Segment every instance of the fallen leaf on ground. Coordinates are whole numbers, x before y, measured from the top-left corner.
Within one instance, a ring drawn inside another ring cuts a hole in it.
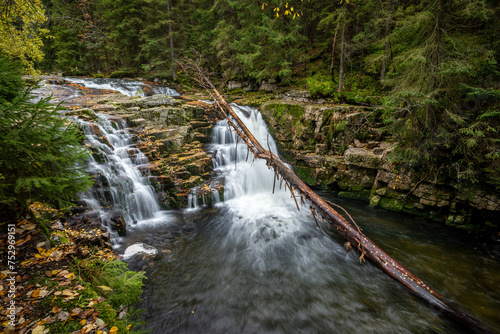
[[[44,329],[44,326],[38,326],[32,330],[32,334],[45,334],[49,332],[49,329]]]
[[[69,313],[65,311],[60,311],[57,315],[57,319],[61,321],[66,321],[69,317]]]

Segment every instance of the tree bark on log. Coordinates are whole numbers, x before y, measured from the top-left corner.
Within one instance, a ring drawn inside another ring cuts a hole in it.
[[[496,333],[476,319],[460,310],[448,304],[439,294],[390,256],[362,233],[360,229],[352,225],[328,204],[315,193],[301,180],[275,155],[269,150],[265,150],[244,124],[217,90],[198,63],[188,59],[185,63],[180,63],[184,70],[204,88],[209,92],[213,99],[215,105],[252,152],[256,158],[265,159],[268,167],[274,169],[276,177],[281,176],[290,190],[299,209],[294,191],[298,192],[302,205],[309,204],[313,216],[317,222],[316,217],[317,213],[321,216],[343,237],[361,253],[360,258],[368,258],[385,272],[411,291],[447,316],[477,333]]]

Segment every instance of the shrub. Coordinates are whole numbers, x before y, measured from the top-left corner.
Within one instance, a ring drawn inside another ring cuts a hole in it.
[[[87,151],[82,147],[80,130],[57,112],[63,108],[49,104],[51,98],[46,98],[34,103],[30,101],[30,89],[25,89],[21,87],[13,98],[0,103],[0,208],[7,206],[19,205],[25,209],[30,201],[38,201],[55,205],[59,207],[67,206],[72,199],[76,198],[76,194],[87,189],[90,184],[90,179],[85,172],[83,163],[88,156]],[[19,81],[18,77],[11,70],[7,75],[16,86]]]
[[[337,85],[327,77],[320,75],[310,77],[306,79],[307,86],[312,97],[330,97],[334,95],[337,89]]]

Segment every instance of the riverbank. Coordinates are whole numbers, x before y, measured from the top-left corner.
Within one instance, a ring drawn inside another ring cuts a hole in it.
[[[454,228],[479,232],[498,238],[500,231],[497,218],[500,213],[500,198],[494,187],[485,183],[473,183],[456,179],[441,165],[410,168],[394,159],[394,150],[397,144],[389,132],[384,122],[388,107],[343,104],[326,99],[312,98],[308,91],[289,89],[267,84],[256,87],[246,87],[243,83],[229,82],[225,93],[230,101],[259,107],[278,145],[282,157],[292,164],[298,176],[310,186],[333,190],[339,196],[368,202],[374,207],[423,217]],[[181,98],[162,101],[158,97],[132,98],[100,91],[101,96],[91,98],[86,94],[71,100],[73,107],[84,106],[93,110],[124,118],[141,138],[140,148],[144,150],[151,163],[154,184],[167,191],[160,191],[164,208],[178,208],[187,206],[188,189],[200,184],[200,200],[209,190],[201,183],[210,179],[210,156],[204,155],[203,146],[210,141],[211,128],[219,116],[207,105],[196,101],[210,98],[202,91],[178,87],[185,95]],[[87,112],[83,108],[76,113]]]
[[[20,254],[28,254],[22,261],[26,266],[15,279],[34,283],[22,287],[19,298],[23,305],[17,329],[57,332],[58,325],[71,323],[76,332],[96,332],[113,333],[115,325],[109,320],[104,321],[97,308],[104,306],[111,293],[109,284],[86,281],[81,269],[92,259],[98,261],[116,259],[110,247],[109,236],[99,220],[84,214],[86,209],[82,206],[74,209],[72,218],[49,217],[49,245],[36,224],[28,219],[17,222]],[[365,193],[370,189],[370,197],[352,196],[358,199],[371,200],[376,195],[383,197],[387,194],[377,187],[372,197],[372,190],[377,174],[391,173],[397,174],[379,178],[389,189],[392,181],[397,186],[392,190],[403,190],[398,185],[400,174],[393,172],[398,168],[385,159],[392,148],[381,139],[366,141],[355,138],[355,128],[364,117],[372,124],[376,123],[370,116],[376,113],[358,107],[332,105],[295,94],[288,98],[268,92],[244,94],[234,93],[227,95],[238,103],[259,105],[281,147],[281,154],[292,163],[303,180],[310,184],[336,190],[339,196],[351,197],[343,193]],[[126,119],[138,141],[136,146],[148,156],[150,163],[144,172],[152,181],[163,209],[184,208],[188,203],[189,195],[203,197],[214,190],[209,187],[213,177],[210,154],[204,145],[210,141],[213,124],[219,119],[209,104],[195,101],[207,98],[203,93],[195,91],[178,99],[164,95],[145,97],[128,97],[112,92],[97,95],[89,94],[79,96],[68,103],[70,109],[66,114],[86,121],[86,128],[98,137],[102,137],[95,125],[95,112],[108,114],[112,118]],[[347,143],[347,148],[341,153],[341,147],[324,145],[324,136],[331,134],[332,126],[340,143]],[[126,320],[115,327],[127,331],[126,310],[118,306],[110,316],[112,320],[121,317]],[[117,216],[111,227],[119,234],[127,234],[123,221]],[[353,187],[354,174],[361,180],[362,189]],[[75,296],[87,298],[88,304],[82,305]],[[222,183],[215,185],[222,198]],[[197,186],[198,190],[193,193],[190,188]],[[417,187],[424,184],[425,180],[417,183]],[[332,117],[329,123],[325,115]],[[339,185],[346,184],[343,190]],[[29,305],[41,305],[34,308]]]
[[[3,305],[0,312],[1,333],[12,334],[34,333],[39,334],[52,333],[71,334],[82,333],[124,333],[133,332],[135,323],[132,319],[134,312],[130,305],[138,301],[145,276],[140,272],[131,272],[113,251],[106,229],[98,225],[77,225],[68,221],[67,213],[58,211],[41,203],[35,202],[29,207],[30,215],[15,221],[2,221],[8,225],[7,233],[0,236],[0,255],[2,262],[9,265],[0,274],[0,297]]]

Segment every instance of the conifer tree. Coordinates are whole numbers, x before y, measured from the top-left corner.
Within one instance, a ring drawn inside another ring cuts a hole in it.
[[[77,192],[84,191],[90,184],[89,177],[85,174],[83,162],[88,156],[80,141],[79,129],[73,124],[59,114],[61,108],[49,104],[50,98],[46,98],[34,103],[30,101],[30,90],[18,86],[20,74],[15,69],[10,61],[4,58],[0,58],[0,71],[6,74],[0,79],[2,84],[6,83],[16,88],[5,93],[2,89],[0,100],[0,209],[12,208],[17,205],[24,209],[30,201],[39,201],[60,206],[65,206],[76,197]]]

